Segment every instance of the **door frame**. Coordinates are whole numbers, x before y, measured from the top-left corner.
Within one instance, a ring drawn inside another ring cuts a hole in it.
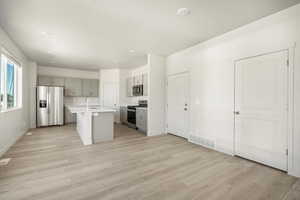
[[[257,57],[271,54],[280,52],[287,51],[288,64],[287,69],[288,67],[287,74],[287,96],[288,100],[287,101],[288,105],[287,118],[287,148],[288,152],[287,161],[287,173],[291,175],[294,174],[294,166],[293,168],[294,162],[293,156],[294,152],[293,150],[294,130],[294,55],[295,51],[296,43],[294,45],[288,48],[284,48],[279,50],[267,52],[234,60],[234,94],[233,98],[234,102],[233,109],[233,124],[234,122],[233,131],[233,156],[237,156],[236,151],[236,117],[234,113],[235,112],[236,104],[236,96],[237,72],[236,68],[237,66],[237,62],[248,59]]]
[[[171,134],[169,133],[168,132],[168,108],[169,110],[168,103],[169,98],[168,96],[168,92],[169,78],[172,77],[180,75],[186,75],[188,83],[188,96],[187,94],[188,102],[188,111],[187,128],[187,134],[185,138],[183,136],[183,138],[188,140],[190,135],[190,117],[191,111],[190,113],[191,108],[190,87],[190,75],[189,71],[184,71],[182,72],[176,73],[168,75],[167,74],[166,85],[166,100],[165,105],[166,109],[165,116],[166,122],[165,127],[165,131],[167,134]]]

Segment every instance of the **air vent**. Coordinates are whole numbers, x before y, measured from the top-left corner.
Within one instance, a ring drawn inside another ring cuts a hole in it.
[[[206,148],[215,149],[215,141],[202,137],[201,137],[194,135],[190,135],[189,140],[192,143],[200,145],[206,147]]]

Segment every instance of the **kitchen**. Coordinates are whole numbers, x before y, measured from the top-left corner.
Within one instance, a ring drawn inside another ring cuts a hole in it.
[[[82,140],[83,144],[87,145],[99,142],[113,140],[113,123],[119,123],[137,130],[147,135],[147,117],[148,69],[148,65],[130,69],[114,69],[95,71],[97,72],[78,70],[64,69],[58,69],[51,67],[38,66],[37,83],[37,127],[43,127],[55,125],[76,124],[79,135]],[[51,103],[51,96],[42,91],[46,88],[42,86],[49,86],[54,89],[61,89],[61,94],[52,98],[52,106]],[[53,110],[60,110],[47,117],[47,113],[53,113],[48,109],[55,106],[56,103],[58,107]],[[103,123],[99,120],[94,122],[95,119],[106,116]],[[44,93],[44,98],[38,98]],[[56,119],[56,122],[50,119]],[[60,71],[64,70],[64,74]],[[122,73],[122,79],[120,76]]]

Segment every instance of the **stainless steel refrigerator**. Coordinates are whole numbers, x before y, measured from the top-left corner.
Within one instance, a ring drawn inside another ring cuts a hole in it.
[[[50,126],[59,125],[63,125],[64,123],[64,88],[62,87],[40,86],[38,86],[37,89],[37,121],[37,127]]]

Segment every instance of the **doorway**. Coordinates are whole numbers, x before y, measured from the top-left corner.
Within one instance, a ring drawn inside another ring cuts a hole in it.
[[[277,52],[271,53],[244,59],[240,60],[235,63],[235,108],[234,112],[235,116],[235,155],[242,157],[282,170],[287,171],[288,163],[287,147],[288,129],[288,55],[288,50],[284,50]]]
[[[167,92],[167,132],[184,138],[188,138],[189,116],[189,73],[182,73],[180,74],[172,75],[168,77]]]

